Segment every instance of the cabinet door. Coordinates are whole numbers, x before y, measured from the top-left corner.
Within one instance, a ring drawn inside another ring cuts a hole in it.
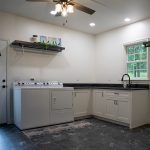
[[[123,92],[121,93],[120,91],[118,98],[118,102],[117,103],[118,107],[117,120],[125,123],[129,123],[129,110],[130,112],[129,107],[129,102],[130,96],[129,98],[129,93]]]
[[[117,98],[116,98],[118,94],[119,93],[117,93],[114,91],[106,91],[104,92],[104,96],[106,103],[106,110],[105,117],[109,119],[116,120],[117,110],[118,108],[116,104],[117,104],[116,101],[117,103]]]
[[[36,127],[42,126],[49,125],[49,104],[49,90],[47,89],[23,89],[22,92],[21,110],[21,128],[24,129]]]
[[[100,117],[104,117],[104,115],[106,112],[106,102],[103,96],[103,91],[99,90],[94,90],[94,91],[93,95],[94,93],[93,98],[93,114]]]
[[[109,119],[116,120],[116,118],[118,107],[116,104],[116,100],[110,99],[105,99],[106,103],[106,112],[105,117]]]
[[[74,117],[79,117],[89,115],[91,115],[91,107],[92,109],[91,103],[92,105],[91,100],[91,90],[75,90],[74,97]]]

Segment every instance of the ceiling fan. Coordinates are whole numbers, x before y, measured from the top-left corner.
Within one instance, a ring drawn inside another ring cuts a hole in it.
[[[51,14],[55,15],[56,16],[65,16],[63,17],[67,16],[68,13],[72,13],[74,12],[74,8],[75,8],[90,15],[94,14],[96,11],[92,9],[82,5],[74,0],[53,0],[54,3],[56,3],[55,8],[54,12],[53,10]],[[51,0],[27,0],[25,1],[36,2],[51,2]]]

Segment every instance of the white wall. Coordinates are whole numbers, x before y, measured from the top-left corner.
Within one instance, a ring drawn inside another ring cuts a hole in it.
[[[10,103],[12,103],[12,97],[10,100],[10,90],[11,84],[14,80],[18,80],[34,78],[38,80],[59,80],[65,82],[77,82],[88,83],[92,82],[105,83],[120,83],[121,75],[126,72],[126,56],[123,44],[132,42],[150,37],[150,19],[145,20],[137,23],[97,35],[96,37],[89,34],[87,34],[48,24],[40,22],[26,18],[17,16],[11,14],[0,12],[0,38],[6,39],[11,41],[16,40],[22,40],[29,41],[33,34],[44,35],[55,37],[61,37],[63,45],[67,48],[65,51],[57,55],[46,55],[30,53],[23,53],[17,52],[11,48],[9,48],[8,53],[8,112],[10,112]],[[10,118],[10,113],[8,113],[8,118]]]
[[[6,39],[11,41],[18,40],[22,40],[29,41],[33,34],[41,35],[45,35],[53,37],[58,37],[62,38],[63,45],[66,49],[61,53],[57,55],[47,55],[31,53],[24,52],[26,53],[17,52],[11,48],[9,48],[8,53],[8,111],[10,111],[10,103],[12,103],[12,95],[10,96],[10,88],[13,81],[18,80],[34,78],[38,80],[57,80],[65,82],[82,82],[84,83],[95,82],[95,72],[94,67],[95,57],[94,53],[95,49],[95,36],[94,36],[76,31],[70,30],[65,28],[52,25],[21,17],[11,14],[0,12],[0,38]],[[7,117],[10,118],[10,116]]]
[[[27,53],[22,54],[15,51],[9,48],[9,70],[8,70],[12,79],[28,79],[32,77],[39,79],[60,80],[64,82],[95,82],[94,70],[93,65],[94,67],[94,56],[95,46],[94,48],[95,37],[91,35],[71,30],[43,23],[29,19],[9,14],[4,13],[0,13],[0,37],[3,38],[11,40],[9,41],[18,40],[22,40],[29,41],[33,34],[44,35],[55,37],[61,37],[62,39],[63,46],[66,48],[65,51],[60,54],[56,55],[47,55]]]
[[[120,83],[121,76],[125,73],[126,73],[126,55],[125,50],[123,45],[126,43],[129,43],[150,37],[150,19],[149,19],[139,22],[123,27],[107,32],[100,34],[96,36],[96,81],[102,83]]]

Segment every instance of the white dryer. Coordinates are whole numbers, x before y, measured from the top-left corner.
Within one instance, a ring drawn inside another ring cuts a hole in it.
[[[54,124],[62,123],[72,121],[74,120],[73,113],[73,88],[62,88],[64,89],[59,89],[51,90],[51,111],[52,109],[51,114],[51,122]]]

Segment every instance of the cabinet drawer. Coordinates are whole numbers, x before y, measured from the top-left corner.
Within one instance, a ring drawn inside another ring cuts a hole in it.
[[[118,99],[120,101],[129,101],[130,97],[130,93],[128,92],[119,92]]]
[[[107,91],[105,92],[104,93],[104,97],[107,99],[112,99],[117,98],[115,97],[119,95],[119,92],[115,91],[117,92],[113,91]]]

